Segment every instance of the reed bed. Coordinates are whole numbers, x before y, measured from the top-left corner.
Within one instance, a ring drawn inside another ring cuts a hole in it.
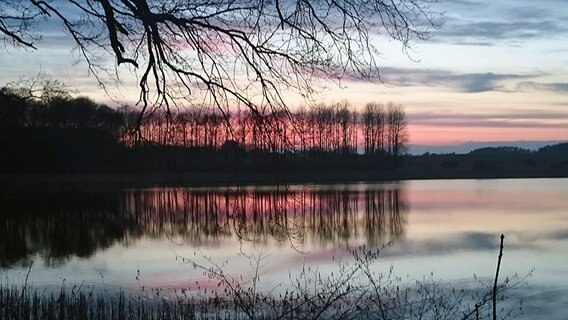
[[[63,289],[58,293],[49,293],[45,291],[20,289],[15,287],[1,286],[0,291],[0,319],[62,319],[100,320],[147,319],[190,319],[195,318],[196,311],[193,304],[180,300],[150,300],[139,297],[127,295],[123,292],[108,294],[89,292],[76,292],[70,293]]]
[[[202,266],[188,259],[193,267],[204,270],[210,277],[218,282],[217,290],[204,288],[176,290],[144,290],[128,293],[121,290],[99,290],[94,287],[75,286],[70,288],[63,286],[57,290],[41,290],[27,286],[27,278],[23,286],[19,287],[0,284],[0,319],[55,320],[79,319],[83,320],[166,319],[373,319],[509,319],[522,312],[518,305],[505,300],[507,291],[523,283],[527,277],[509,276],[503,282],[498,281],[499,267],[503,253],[503,240],[502,236],[495,278],[479,280],[475,283],[460,283],[459,287],[438,281],[431,276],[418,280],[396,276],[392,269],[386,273],[376,273],[370,266],[378,259],[380,250],[372,250],[363,246],[352,251],[355,262],[340,264],[336,273],[322,274],[316,269],[306,267],[297,275],[289,275],[289,283],[285,289],[266,292],[259,289],[262,254],[251,256],[251,264],[256,272],[249,278],[232,276],[226,273],[227,266],[210,260],[208,264]]]

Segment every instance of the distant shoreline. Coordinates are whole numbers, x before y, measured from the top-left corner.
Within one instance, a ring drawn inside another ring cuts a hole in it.
[[[455,173],[442,175],[431,172],[422,172],[418,174],[406,169],[400,169],[389,172],[369,171],[302,172],[280,173],[219,172],[215,173],[174,173],[170,172],[134,173],[120,173],[110,174],[106,173],[62,174],[0,173],[0,191],[67,191],[90,190],[109,191],[133,188],[173,187],[197,187],[239,185],[307,184],[323,184],[420,180],[486,179],[539,178],[567,178],[568,174],[555,174],[543,172],[532,172],[502,173],[494,172],[490,174]]]
[[[118,141],[113,132],[102,128],[23,127],[1,128],[0,141],[5,151],[0,160],[0,190],[37,190],[112,189],[187,186],[202,186],[271,184],[372,182],[419,179],[471,179],[568,177],[568,142],[546,146],[533,151],[510,146],[488,147],[477,149],[465,154],[439,154],[427,152],[419,156],[403,155],[393,147],[366,150],[363,154],[357,152],[357,147],[352,148],[332,146],[328,140],[325,145],[295,150],[266,145],[249,145],[230,140],[218,147],[218,144],[186,147],[145,143],[130,148]]]

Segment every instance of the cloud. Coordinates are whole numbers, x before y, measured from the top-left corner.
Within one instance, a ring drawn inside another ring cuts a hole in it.
[[[442,127],[475,127],[498,128],[556,128],[563,129],[568,126],[568,121],[562,119],[568,119],[568,112],[537,110],[524,110],[526,111],[512,112],[473,114],[453,113],[429,112],[408,112],[408,121],[414,125],[422,125]]]
[[[440,4],[440,9],[445,12],[443,25],[440,29],[432,31],[433,37],[430,41],[467,45],[495,45],[505,42],[516,42],[537,39],[548,39],[555,36],[564,36],[568,30],[567,16],[568,12],[563,2],[552,0],[535,2],[522,0],[510,1],[487,1],[479,0],[477,1],[454,1]]]
[[[487,45],[492,43],[496,40],[527,40],[537,38],[545,38],[560,34],[564,34],[568,29],[565,25],[555,21],[550,20],[546,21],[507,21],[503,22],[489,21],[480,21],[465,23],[455,21],[448,23],[439,30],[433,33],[433,40],[462,44],[470,42],[473,43],[482,43]]]
[[[449,127],[472,128],[536,128],[541,129],[548,128],[565,129],[568,125],[566,122],[562,123],[544,123],[537,121],[520,121],[498,120],[493,120],[489,119],[484,121],[480,120],[479,121],[463,119],[464,120],[444,121],[434,121],[421,123],[420,124],[424,125],[440,127]],[[419,123],[413,123],[414,124],[419,124]]]
[[[491,91],[507,91],[503,83],[510,80],[526,79],[534,77],[537,75],[499,74],[490,72],[482,73],[458,73],[446,70],[426,69],[392,68],[381,68],[381,78],[387,85],[391,85],[407,87],[408,86],[445,87],[452,88],[460,92],[471,93],[475,93]]]
[[[517,92],[551,92],[563,94],[568,93],[568,82],[561,82],[551,83],[539,82],[538,79],[548,74],[525,74],[482,72],[483,73],[462,73],[440,69],[422,69],[406,68],[386,67],[380,69],[381,81],[388,86],[407,87],[419,86],[428,87],[444,87],[452,89],[458,92],[469,93],[480,93],[493,91],[514,93]],[[357,79],[350,79],[354,81]]]
[[[549,120],[568,119],[568,112],[549,111],[540,109],[538,110],[526,110],[515,112],[490,113],[474,114],[441,113],[439,112],[417,112],[409,114],[409,118],[415,121],[449,120],[463,119],[474,120],[506,119],[517,120]]]
[[[568,83],[541,83],[530,81],[525,81],[517,84],[517,91],[549,91],[557,93],[564,93],[562,94],[568,93]]]

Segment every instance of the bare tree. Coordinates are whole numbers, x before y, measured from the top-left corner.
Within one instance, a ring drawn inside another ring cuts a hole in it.
[[[357,122],[358,114],[356,111],[352,111],[353,108],[348,101],[345,100],[335,104],[335,110],[336,124],[338,132],[339,146],[336,151],[343,154],[356,153],[357,147]]]
[[[363,123],[363,135],[365,143],[365,154],[381,154],[383,155],[387,153],[386,129],[387,115],[384,106],[379,103],[374,102],[366,104],[362,117]]]
[[[408,140],[406,115],[403,106],[400,104],[396,104],[390,101],[387,105],[387,142],[389,154],[395,159],[399,157],[403,151]]]
[[[29,78],[23,77],[15,81],[9,82],[1,89],[11,91],[22,99],[31,102],[39,102],[48,103],[52,100],[57,98],[64,99],[70,98],[72,93],[76,92],[71,89],[69,84],[53,78],[48,74],[41,70],[36,74]]]
[[[36,49],[42,34],[40,23],[47,21],[59,21],[76,46],[77,50],[101,85],[107,83],[106,75],[114,75],[124,71],[124,66],[137,75],[140,92],[141,118],[148,109],[163,107],[166,111],[190,97],[200,99],[199,103],[214,105],[225,112],[232,103],[238,102],[256,112],[268,109],[288,110],[282,94],[286,89],[308,98],[314,91],[314,79],[323,78],[338,81],[347,76],[369,79],[378,77],[376,35],[385,35],[400,42],[405,51],[412,39],[427,37],[429,28],[436,26],[430,5],[437,0],[397,0],[393,1],[373,0],[318,0],[242,0],[222,1],[200,0],[1,0],[0,5],[0,37],[10,45]],[[112,57],[115,63],[107,65],[101,62],[105,56]]]

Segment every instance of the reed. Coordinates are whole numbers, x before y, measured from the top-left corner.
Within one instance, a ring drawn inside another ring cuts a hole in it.
[[[83,320],[166,319],[494,319],[497,297],[504,301],[506,291],[514,288],[525,281],[526,277],[508,277],[502,282],[497,282],[499,267],[495,279],[486,279],[476,285],[464,284],[460,287],[438,281],[432,275],[420,280],[398,277],[392,268],[387,273],[378,273],[371,267],[379,258],[381,250],[363,246],[351,251],[354,260],[339,263],[339,269],[330,274],[323,274],[315,268],[306,267],[297,275],[290,275],[288,289],[265,291],[259,289],[263,256],[261,252],[250,257],[251,267],[255,270],[249,278],[231,276],[226,272],[227,266],[208,259],[206,264],[200,264],[193,260],[182,258],[189,264],[204,271],[219,284],[217,291],[205,288],[177,290],[168,293],[164,290],[141,290],[135,293],[111,292],[78,286],[67,288],[63,286],[55,291],[33,289],[25,283],[22,287],[0,285],[0,319],[29,320],[41,319],[56,320],[79,319]],[[520,310],[508,302],[501,305],[500,320],[512,317]]]

